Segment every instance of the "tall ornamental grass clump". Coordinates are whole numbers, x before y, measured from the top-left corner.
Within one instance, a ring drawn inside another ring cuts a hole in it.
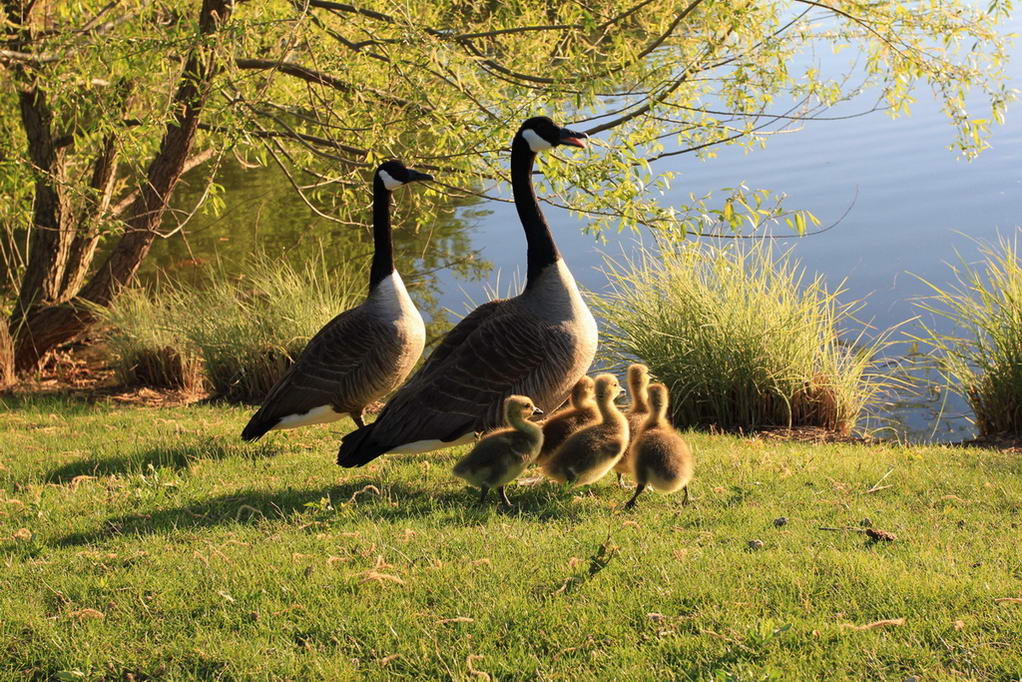
[[[604,268],[610,283],[610,292],[595,299],[595,307],[605,321],[602,338],[603,350],[611,364],[621,365],[638,360],[646,363],[657,378],[670,386],[674,424],[683,427],[715,427],[728,430],[748,430],[769,427],[819,427],[845,436],[852,430],[867,404],[876,398],[883,385],[872,371],[882,340],[866,341],[861,332],[847,344],[838,338],[843,324],[849,323],[862,302],[838,303],[839,291],[829,292],[821,277],[807,278],[802,267],[787,252],[778,254],[768,245],[690,243],[655,254],[645,250],[636,258],[620,262],[608,259]]]
[[[206,377],[215,395],[231,401],[259,402],[289,367],[313,335],[337,314],[360,303],[366,292],[361,269],[345,264],[327,266],[321,257],[298,267],[259,256],[253,260],[242,277],[229,277],[220,272],[215,273],[205,286],[177,288],[171,307],[173,324],[199,352],[204,364]]]
[[[934,349],[940,371],[951,387],[965,397],[974,413],[979,436],[1022,434],[1022,266],[1017,241],[1001,238],[996,245],[981,245],[982,260],[974,266],[963,261],[950,267],[954,275],[952,284],[943,288],[920,278],[931,290],[932,294],[915,303],[923,310],[950,321],[956,329],[951,333],[942,333],[924,324],[924,334],[916,338]]]
[[[104,323],[106,342],[113,355],[112,363],[119,380],[125,385],[184,390],[192,392],[200,390],[203,385],[202,367],[198,353],[174,322],[175,316],[172,311],[173,293],[162,289],[151,292],[141,288],[132,288],[124,291],[107,307],[97,307],[96,312]]]

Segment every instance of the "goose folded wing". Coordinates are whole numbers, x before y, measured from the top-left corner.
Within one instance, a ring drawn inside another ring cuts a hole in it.
[[[429,374],[435,369],[444,365],[445,361],[482,325],[498,313],[506,305],[506,300],[499,299],[488,302],[477,307],[453,327],[443,338],[427,358],[411,381],[416,381],[419,376]]]
[[[502,425],[502,401],[511,394],[536,395],[549,390],[551,364],[556,365],[567,344],[563,331],[519,310],[497,308],[450,352],[443,363],[435,365],[430,373],[420,372],[389,402],[376,423],[375,431],[392,447],[428,440],[452,441],[468,433],[486,431]]]
[[[320,406],[331,404],[340,411],[360,408],[378,394],[379,377],[386,375],[394,361],[395,339],[392,327],[356,308],[338,315],[312,338],[290,370],[272,389],[260,411],[264,417],[281,417],[293,414],[301,414]]]

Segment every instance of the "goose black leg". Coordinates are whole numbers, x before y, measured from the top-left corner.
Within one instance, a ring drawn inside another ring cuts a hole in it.
[[[635,505],[636,501],[639,496],[644,490],[646,486],[645,482],[639,482],[636,487],[636,490],[633,496],[625,506],[624,509],[628,510],[632,509]]]
[[[490,488],[485,486],[480,488],[481,492],[479,500],[479,504],[485,504],[487,499]]]
[[[364,419],[362,413],[354,414],[354,412],[351,416],[353,421],[359,428],[363,428],[365,425]]]
[[[507,496],[506,491],[504,486],[499,486],[498,491],[502,503],[508,507],[513,507],[513,505]]]

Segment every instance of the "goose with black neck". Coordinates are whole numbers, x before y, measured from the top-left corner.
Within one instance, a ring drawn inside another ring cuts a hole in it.
[[[511,152],[511,175],[514,200],[527,243],[527,281],[523,292],[510,299],[490,301],[476,308],[450,331],[412,378],[394,395],[375,422],[343,437],[337,460],[343,466],[361,466],[387,452],[425,452],[468,442],[477,435],[501,426],[503,401],[512,394],[529,395],[541,411],[550,412],[562,404],[576,382],[588,371],[597,350],[597,325],[559,251],[541,210],[532,183],[532,171],[537,153],[563,145],[584,148],[586,135],[557,125],[546,116],[526,119],[514,136]]]
[[[332,422],[348,414],[359,427],[364,426],[363,415],[366,406],[399,386],[413,369],[424,348],[425,330],[422,318],[410,297],[394,264],[390,217],[391,194],[401,186],[415,181],[432,180],[431,176],[408,168],[400,161],[392,160],[379,165],[373,176],[373,229],[374,253],[370,271],[368,296],[362,304],[340,314],[324,326],[309,342],[292,367],[271,389],[261,407],[242,432],[242,439],[249,441],[257,439],[269,431]]]

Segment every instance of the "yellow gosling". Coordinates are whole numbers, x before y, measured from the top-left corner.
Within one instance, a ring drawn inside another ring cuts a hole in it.
[[[522,472],[538,455],[543,443],[543,432],[539,425],[531,422],[528,418],[541,412],[529,397],[513,395],[506,398],[503,405],[504,420],[508,427],[494,431],[479,440],[471,451],[454,466],[453,473],[481,489],[480,503],[485,502],[491,488],[496,488],[503,503],[511,507],[504,486],[519,476]]]
[[[584,427],[598,421],[599,413],[594,397],[594,379],[584,375],[573,387],[568,406],[552,415],[543,425],[543,444],[536,462],[541,465],[573,434]]]
[[[628,445],[628,425],[625,417],[613,402],[622,392],[617,378],[610,374],[602,374],[595,379],[595,394],[599,415],[599,421],[580,430],[568,438],[543,466],[544,473],[550,478],[559,482],[580,485],[592,483],[604,476],[622,456]]]
[[[661,492],[668,493],[684,490],[683,505],[688,503],[688,486],[693,474],[693,457],[689,446],[673,427],[667,418],[669,395],[665,385],[657,383],[648,387],[650,413],[637,435],[631,442],[629,456],[632,466],[632,471],[637,483],[636,491],[624,508],[629,509],[634,507],[637,499],[648,485]]]
[[[647,366],[638,362],[629,366],[627,372],[627,380],[632,401],[630,406],[625,415],[628,421],[629,429],[629,443],[635,438],[650,412],[648,400],[649,370]],[[627,448],[624,456],[614,465],[617,476],[618,485],[622,486],[622,474],[632,475],[631,448]]]

